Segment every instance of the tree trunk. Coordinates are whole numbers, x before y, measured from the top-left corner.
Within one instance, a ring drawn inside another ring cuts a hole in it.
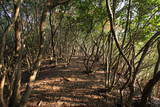
[[[158,71],[158,70],[160,63],[160,59],[159,61],[160,57],[160,41],[159,39],[157,47],[158,53],[159,54],[158,59],[156,63],[156,65],[154,71],[154,75],[152,79],[150,80],[149,81],[144,88],[143,91],[141,99],[140,104],[141,107],[146,107],[147,103],[147,100],[151,95],[153,88],[160,79],[160,71]]]

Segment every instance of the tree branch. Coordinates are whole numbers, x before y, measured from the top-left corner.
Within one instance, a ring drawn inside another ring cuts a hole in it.
[[[132,68],[128,60],[122,51],[118,42],[118,40],[117,40],[115,31],[113,21],[113,16],[110,5],[110,0],[106,0],[106,4],[107,12],[109,16],[110,26],[110,31],[111,31],[115,41],[116,45],[117,49],[118,47],[119,52],[122,56],[124,60],[125,60],[127,64],[130,69]]]

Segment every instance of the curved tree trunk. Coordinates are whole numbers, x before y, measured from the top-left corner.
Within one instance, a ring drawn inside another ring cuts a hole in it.
[[[154,71],[154,75],[152,79],[150,80],[149,81],[146,85],[143,90],[141,99],[140,104],[141,107],[146,107],[147,105],[147,101],[148,99],[151,95],[153,88],[160,79],[160,71],[158,71],[158,70],[160,63],[160,42],[159,40],[157,47],[158,52],[159,56],[157,61],[156,64]]]

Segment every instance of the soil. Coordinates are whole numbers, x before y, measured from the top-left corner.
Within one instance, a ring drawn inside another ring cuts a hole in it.
[[[104,71],[97,71],[88,75],[84,73],[84,68],[82,60],[80,57],[75,56],[71,59],[71,63],[66,67],[64,62],[63,61],[59,61],[57,66],[55,68],[55,65],[51,63],[44,63],[38,75],[37,79],[34,84],[32,92],[26,107],[39,107],[37,106],[44,107],[116,107],[119,105],[115,105],[117,101],[115,100],[117,95],[112,94],[103,90],[104,88]]]
[[[111,107],[111,105],[109,106],[107,105],[112,102],[107,102],[105,97],[95,92],[95,90],[104,88],[104,76],[103,71],[94,72],[93,74],[88,75],[84,73],[84,69],[82,60],[78,57],[74,56],[76,57],[73,57],[69,66],[65,68],[65,63],[61,62],[58,63],[58,66],[55,67],[54,64],[44,64],[39,73],[36,81],[35,81],[31,95],[27,104],[27,107],[35,107],[39,106],[44,107],[104,107]]]

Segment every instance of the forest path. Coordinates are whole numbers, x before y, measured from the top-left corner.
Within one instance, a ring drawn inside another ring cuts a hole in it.
[[[94,73],[90,75],[89,76],[83,73],[84,68],[83,65],[82,59],[80,57],[74,56],[71,60],[71,64],[66,68],[64,67],[64,63],[59,63],[57,67],[53,68],[53,64],[48,64],[43,66],[42,69],[39,74],[36,81],[35,81],[33,90],[31,95],[27,104],[27,107],[38,107],[36,106],[45,107],[110,107],[112,106],[106,106],[109,104],[103,96],[98,95],[94,93],[95,90],[100,88],[104,88],[104,76],[103,71],[101,71]]]

